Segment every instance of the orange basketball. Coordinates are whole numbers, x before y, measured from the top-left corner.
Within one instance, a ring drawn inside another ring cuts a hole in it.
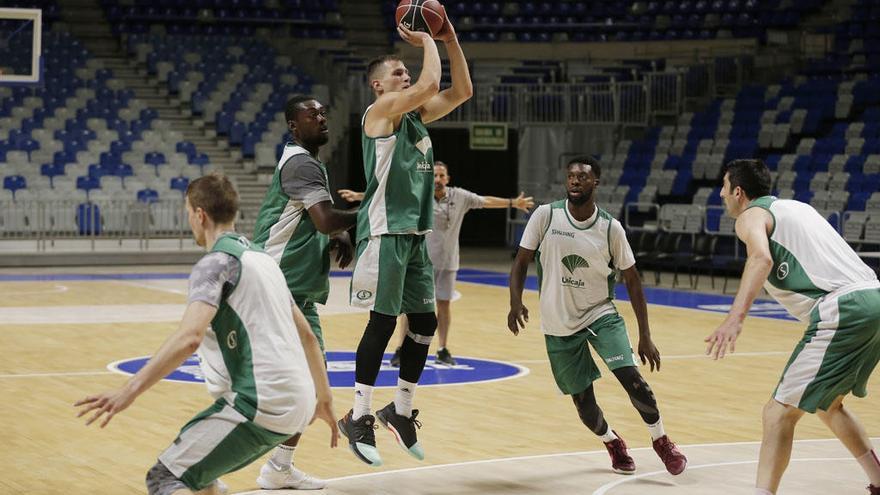
[[[395,16],[397,25],[401,25],[413,31],[422,31],[434,36],[441,30],[446,20],[445,11],[440,3],[436,0],[401,0],[397,7]]]

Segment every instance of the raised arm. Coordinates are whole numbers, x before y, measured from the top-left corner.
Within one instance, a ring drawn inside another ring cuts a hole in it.
[[[773,225],[773,219],[769,212],[761,208],[756,207],[745,210],[736,220],[736,236],[746,244],[747,257],[738,291],[730,311],[722,324],[710,335],[704,341],[708,343],[706,353],[716,359],[723,358],[729,345],[731,354],[735,349],[735,342],[742,329],[742,324],[753,302],[760,292],[763,284],[773,267],[773,261],[769,246],[768,234]]]
[[[414,46],[422,46],[424,51],[422,70],[416,83],[402,91],[386,93],[379,96],[366,115],[365,128],[368,136],[374,136],[385,135],[391,119],[420,108],[434,96],[438,94],[441,75],[441,68],[439,55],[436,44],[428,33],[410,31],[403,27],[398,27],[398,31],[403,39]]]
[[[173,371],[197,350],[211,321],[217,312],[217,308],[201,301],[189,303],[186,309],[182,320],[177,330],[169,336],[145,366],[126,382],[121,388],[95,395],[89,396],[75,403],[75,407],[84,406],[77,414],[79,418],[93,410],[98,410],[85,422],[88,425],[99,419],[102,415],[107,414],[100,426],[105,427],[116,414],[128,408],[138,396],[150,388],[158,381]]]
[[[527,212],[534,207],[533,197],[530,196],[526,197],[524,192],[522,192],[515,198],[505,198],[490,196],[483,196],[484,201],[483,208],[488,208],[492,209],[497,208],[506,208],[510,207],[518,209],[522,211]]]
[[[450,63],[452,86],[438,93],[425,103],[421,110],[421,116],[424,123],[428,123],[442,118],[473,96],[473,87],[470,77],[466,59],[459,43],[451,20],[447,17],[443,30],[437,35],[437,39],[444,42]]]

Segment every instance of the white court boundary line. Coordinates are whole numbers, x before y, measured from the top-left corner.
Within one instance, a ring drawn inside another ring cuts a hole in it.
[[[570,452],[487,459],[409,468],[379,472],[359,474],[327,479],[328,483],[346,480],[383,476],[411,472],[471,465],[477,465],[538,459],[586,455],[607,454],[607,450],[602,450]],[[751,445],[760,445],[761,441],[747,441],[743,442],[730,442],[677,445],[682,448],[717,447]],[[806,443],[840,441],[836,438],[824,438],[822,439],[809,439],[795,440],[793,444]],[[636,451],[653,450],[652,447],[629,448],[629,452]],[[257,489],[256,491],[242,492],[238,495],[266,493]],[[868,437],[872,441],[880,440],[880,437]]]
[[[69,289],[66,285],[55,284],[53,288],[49,289],[28,291],[4,291],[0,290],[0,296],[11,295],[19,296],[20,295],[39,295],[48,294],[63,293],[68,291]],[[35,306],[35,308],[40,308],[45,306]]]
[[[510,365],[520,369],[520,373],[512,376],[489,380],[446,384],[420,385],[420,387],[435,387],[469,385],[476,385],[513,379],[529,375],[531,370],[523,364],[536,364],[549,363],[548,359],[502,361],[464,356],[460,356],[467,359],[472,359]],[[86,375],[117,374],[127,376],[131,375],[115,368],[119,363],[140,358],[133,357],[112,362],[107,365],[107,371],[54,372],[38,372],[23,374],[0,374],[0,379],[11,378],[23,378],[52,376],[57,377]],[[789,355],[791,351],[765,351],[761,352],[735,353],[725,357],[755,357],[766,356]],[[690,354],[688,355],[679,355],[661,356],[662,360],[676,360],[709,358],[703,354]],[[200,383],[198,382],[185,382],[173,380],[165,380],[177,383]],[[352,351],[337,351],[341,352],[354,352]],[[381,389],[390,387],[377,387]],[[151,356],[139,356],[145,358]]]
[[[732,357],[756,357],[767,356],[790,355],[792,351],[759,351],[757,352],[746,352],[725,354],[725,358]],[[704,358],[711,359],[711,356],[704,354],[688,354],[684,355],[669,355],[667,356],[661,355],[661,363],[665,360],[675,360],[698,359]],[[533,364],[548,363],[550,359],[536,359],[532,360],[515,360],[514,363]]]
[[[658,475],[667,474],[667,470],[660,470],[652,472],[645,473],[625,478],[603,485],[593,492],[592,495],[605,495],[610,490],[625,483],[639,479],[646,478]],[[704,469],[715,467],[732,466],[736,465],[757,464],[759,460],[750,460],[746,461],[738,461],[713,463],[691,466],[687,466],[686,471]],[[835,458],[794,458],[790,459],[790,463],[797,462],[817,462],[840,461],[850,461],[855,460],[851,457],[839,457]]]
[[[55,377],[78,376],[101,375],[108,375],[113,373],[109,371],[81,371],[77,372],[41,372],[17,374],[0,374],[0,379],[13,378],[23,378],[46,377]]]

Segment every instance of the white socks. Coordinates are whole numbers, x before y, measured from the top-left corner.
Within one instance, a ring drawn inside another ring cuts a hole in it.
[[[412,416],[412,410],[413,398],[417,383],[408,382],[398,378],[398,383],[396,392],[394,398],[395,410],[396,414],[404,416],[408,418]]]
[[[603,435],[599,435],[600,439],[605,443],[608,443],[618,438],[616,434],[614,433],[610,427],[610,425],[608,425],[606,433]]]
[[[281,443],[274,451],[271,457],[271,461],[277,466],[283,468],[287,468],[292,464],[296,446],[288,446]]]
[[[371,410],[373,386],[366,385],[355,382],[355,398],[352,416],[352,420],[356,420],[363,416],[372,414]]]
[[[652,425],[647,425],[652,438],[652,440],[656,440],[666,435],[664,427],[662,421],[662,419],[658,419],[656,423]]]
[[[880,485],[880,462],[874,450],[871,450],[856,459],[865,472],[869,479],[871,484],[876,487]]]

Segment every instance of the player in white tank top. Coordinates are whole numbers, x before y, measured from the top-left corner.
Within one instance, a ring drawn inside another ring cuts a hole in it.
[[[770,173],[761,160],[736,160],[726,165],[720,194],[728,214],[736,219],[736,235],[746,244],[748,255],[739,290],[727,318],[706,340],[708,353],[717,359],[733,351],[744,320],[762,286],[794,316],[810,325],[792,355],[776,390],[764,409],[764,430],[755,493],[763,495],[775,493],[790,458],[794,428],[804,413],[816,413],[857,459],[870,481],[869,493],[880,494],[880,463],[867,434],[858,421],[842,404],[846,395],[865,397],[867,380],[880,359],[880,284],[872,271],[821,215],[808,205],[796,201],[776,199],[770,195]]]

